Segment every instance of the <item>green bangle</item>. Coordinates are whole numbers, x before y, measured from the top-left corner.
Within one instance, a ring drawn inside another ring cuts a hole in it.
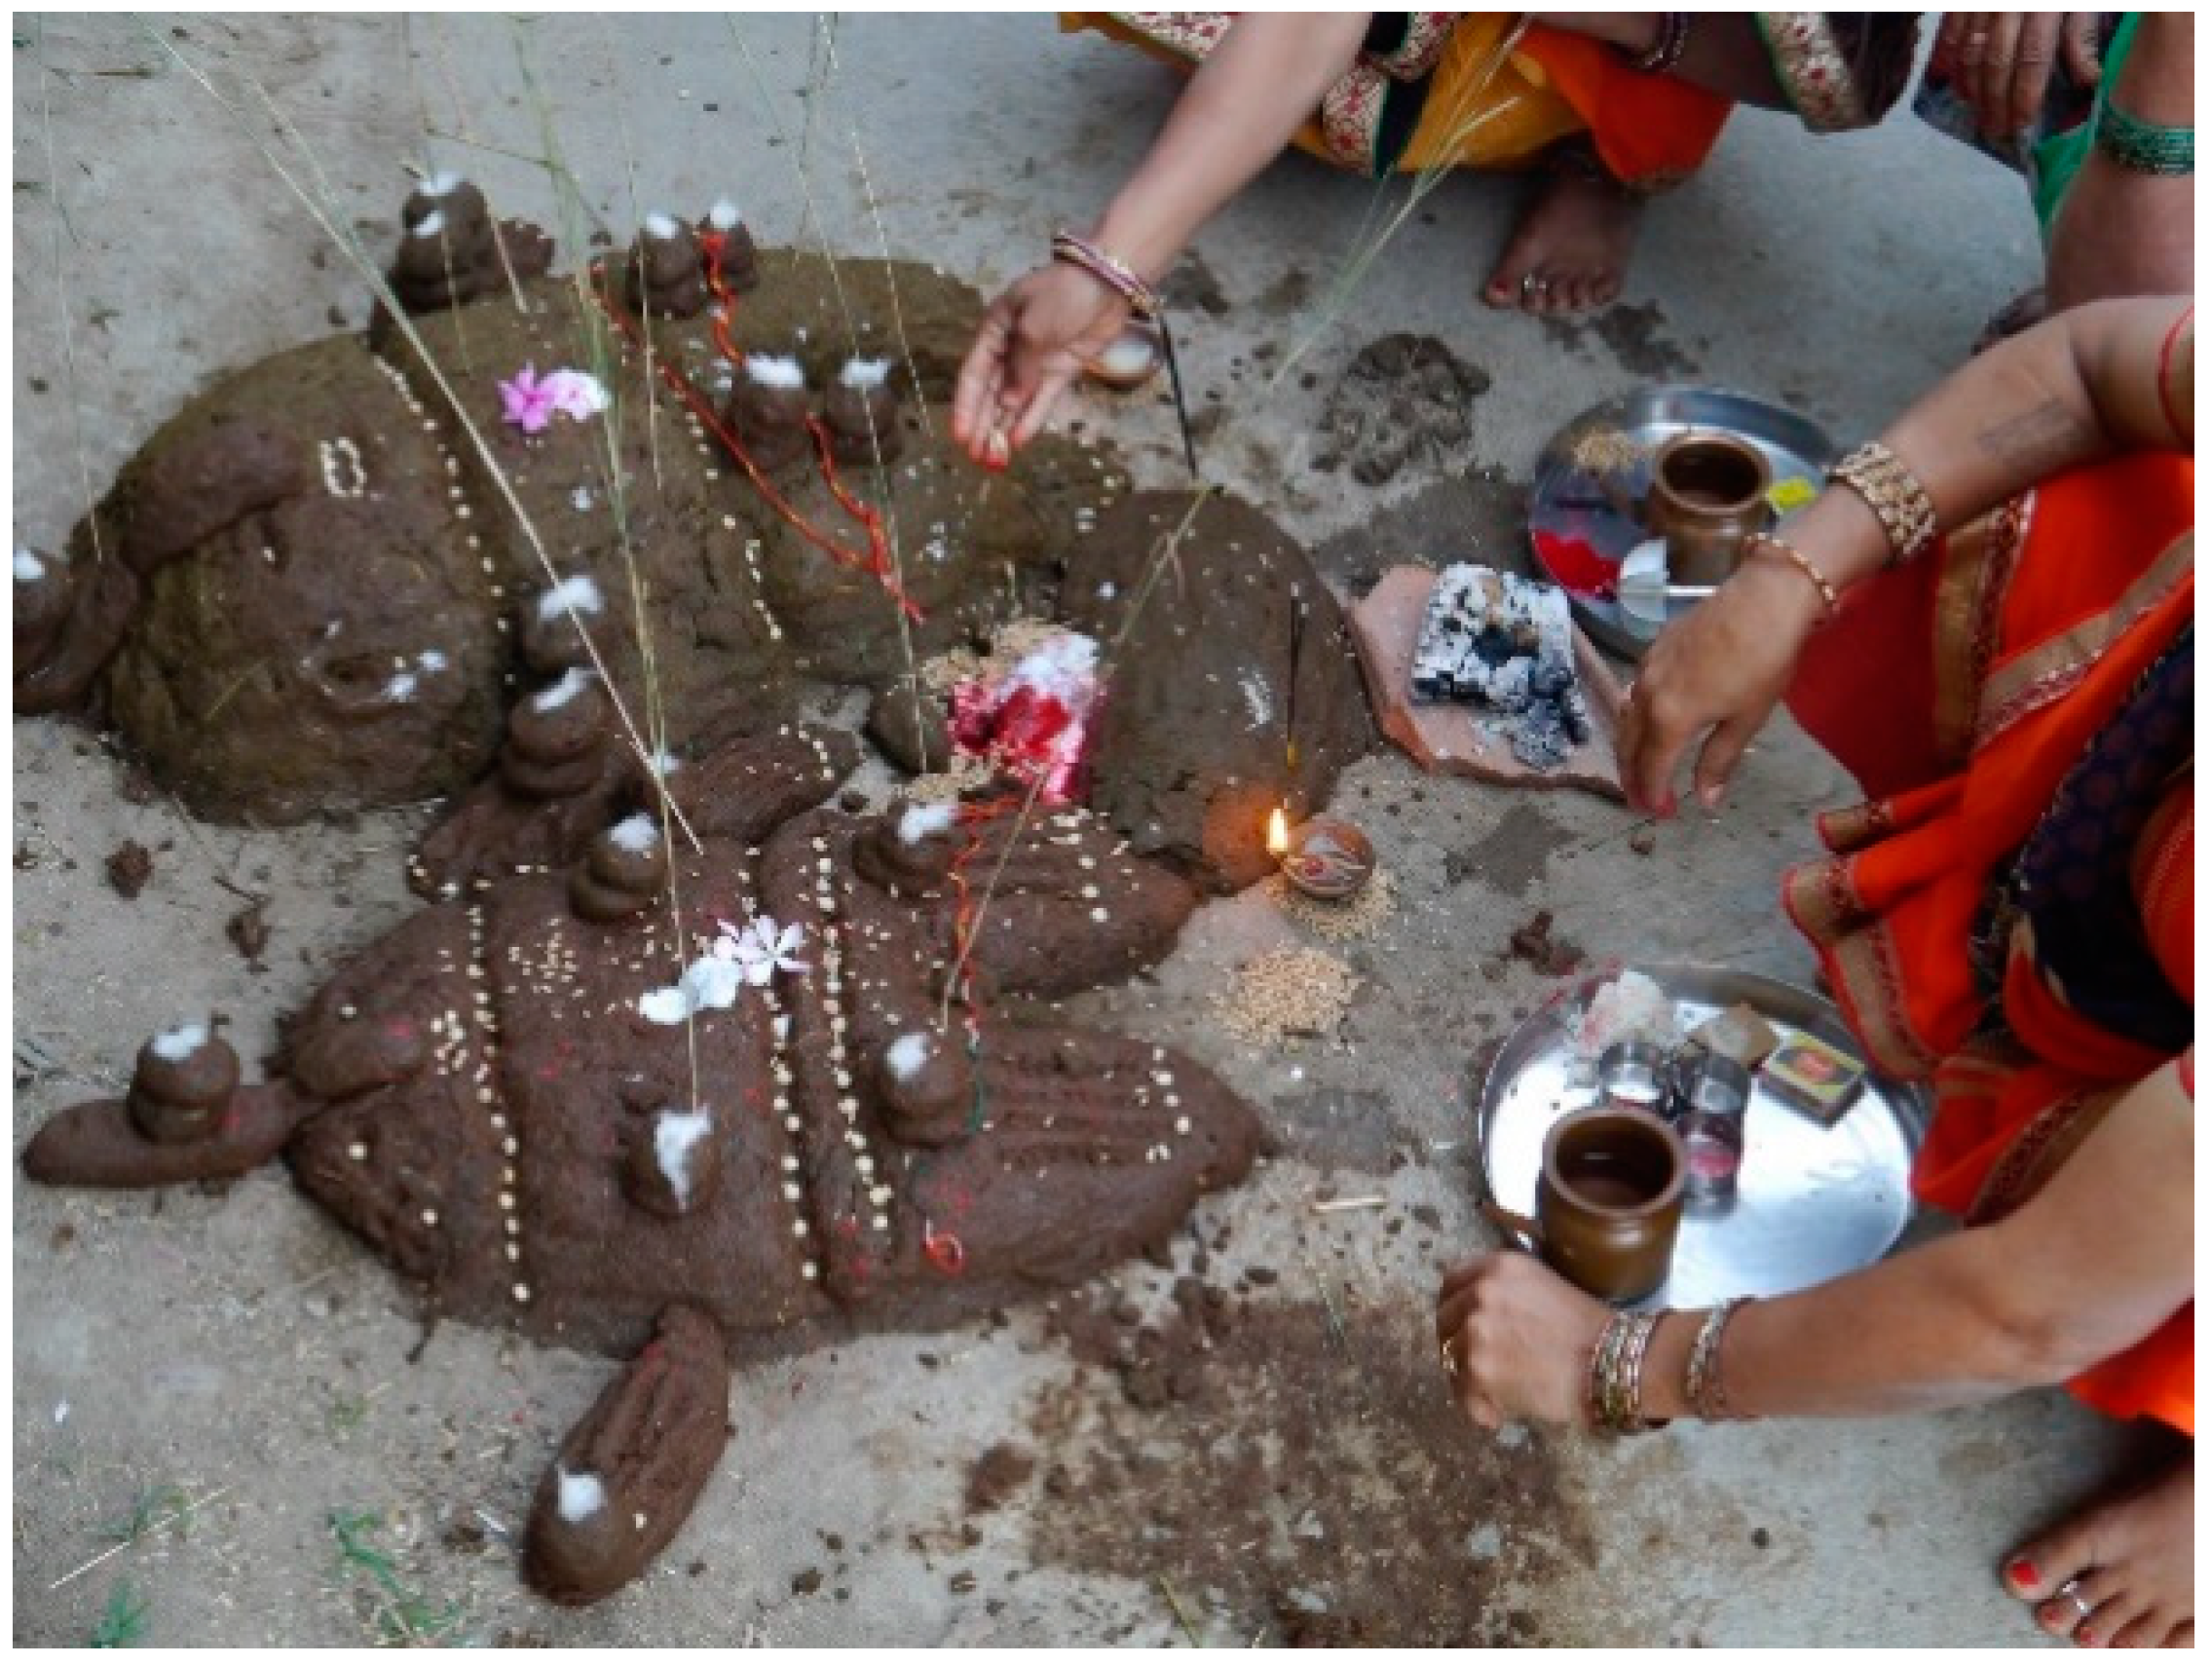
[[[2108,98],[2101,104],[2094,135],[2096,148],[2116,164],[2132,171],[2164,176],[2186,176],[2193,173],[2193,129],[2190,127],[2165,127],[2131,116]]]

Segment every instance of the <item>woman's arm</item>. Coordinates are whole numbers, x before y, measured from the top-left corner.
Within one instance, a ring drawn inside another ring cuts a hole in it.
[[[2142,1340],[2193,1296],[2193,1129],[2190,1103],[2171,1065],[2127,1091],[2039,1192],[1999,1223],[1961,1231],[1828,1284],[1743,1308],[1724,1333],[1720,1373],[1730,1413],[1741,1416],[1873,1416],[1975,1403],[2030,1386],[2057,1383]],[[1607,1309],[1527,1256],[1501,1253],[1447,1276],[1439,1305],[1439,1337],[1455,1351],[1461,1399],[1485,1426],[1519,1416],[1582,1422],[1585,1374]],[[1665,1419],[1693,1415],[1683,1387],[1687,1362],[1703,1314],[1671,1313],[1654,1338],[1642,1376],[1644,1414]]]
[[[1115,196],[1092,234],[1093,241],[1151,282],[1167,269],[1201,225],[1282,151],[1360,51],[1372,14],[1255,14],[1241,15],[1191,79],[1146,157]],[[1049,263],[1019,280],[991,307],[959,375],[953,409],[954,437],[983,461],[995,433],[1019,446],[1039,432],[1053,404],[1089,358],[1108,345],[1126,319],[1126,307],[1114,292],[1072,265]]]
[[[2108,301],[2072,309],[1978,356],[1926,396],[1881,436],[1926,487],[1940,530],[1953,529],[2063,470],[2123,450],[2193,448],[2187,398],[2175,402],[2182,429],[2169,422],[2159,385],[2162,356],[2188,302],[2176,299]],[[1668,628],[1651,648],[1622,714],[1618,743],[1622,781],[1632,804],[1667,815],[1674,812],[1671,776],[1694,738],[1709,729],[1695,771],[1701,800],[1716,809],[1733,768],[1785,688],[1804,641],[1822,617],[1822,598],[1806,576],[1779,558],[1750,560],[1709,600]],[[1832,486],[1780,531],[1840,591],[1881,569],[1891,553],[1878,518],[1856,491]]]

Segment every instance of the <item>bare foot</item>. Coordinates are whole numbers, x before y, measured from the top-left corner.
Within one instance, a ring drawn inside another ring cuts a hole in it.
[[[2052,1636],[2071,1637],[2081,1646],[2188,1646],[2193,1644],[2193,1455],[2159,1480],[2135,1493],[2086,1510],[2022,1547],[2003,1571],[2009,1592],[2034,1606],[2036,1623]]]
[[[1577,170],[1555,174],[1525,211],[1482,292],[1485,304],[1547,315],[1575,313],[1605,305],[1618,296],[1636,233],[1641,202],[1606,176]]]

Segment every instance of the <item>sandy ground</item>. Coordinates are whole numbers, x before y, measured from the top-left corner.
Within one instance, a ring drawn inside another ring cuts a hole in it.
[[[1451,1424],[1422,1339],[1437,1266],[1481,1244],[1466,1169],[1472,1061],[1547,989],[1505,941],[1539,905],[1594,957],[1712,959],[1802,977],[1808,964],[1774,910],[1775,879],[1846,782],[1803,738],[1778,731],[1753,751],[1726,820],[1669,824],[1642,855],[1618,809],[1579,796],[1515,796],[1423,776],[1389,753],[1357,767],[1339,797],[1374,833],[1401,905],[1366,939],[1335,947],[1365,980],[1339,1036],[1260,1051],[1233,1043],[1205,1013],[1239,960],[1302,932],[1258,891],[1207,909],[1155,985],[1099,1003],[1120,1024],[1185,1042],[1267,1111],[1286,1154],[1198,1216],[1178,1267],[1204,1251],[1226,1305],[1201,1325],[1172,1313],[1169,1270],[1141,1264],[1070,1303],[1154,1318],[1176,1391],[1039,1309],[952,1335],[877,1340],[742,1372],[725,1469],[654,1574],[591,1612],[554,1611],[518,1584],[509,1536],[556,1439],[606,1380],[606,1363],[451,1326],[424,1336],[408,1291],[271,1171],[235,1185],[149,1196],[14,1191],[16,1640],[68,1645],[129,1608],[148,1644],[290,1645],[431,1638],[585,1643],[1242,1642],[1309,1630],[1563,1643],[1998,1644],[2033,1637],[1991,1574],[2007,1546],[2088,1486],[2115,1442],[2057,1396],[1872,1425],[1696,1428],[1617,1448],[1567,1436],[1490,1441]],[[1397,554],[1509,553],[1511,490],[1549,431],[1595,399],[1657,377],[1695,376],[1792,401],[1847,438],[1866,431],[1961,355],[1984,317],[2033,274],[2031,222],[2015,181],[1900,115],[1877,132],[1816,143],[1779,117],[1737,118],[1709,170],[1655,208],[1625,302],[1592,322],[1544,324],[1483,312],[1472,297],[1518,198],[1515,184],[1456,178],[1427,200],[1284,392],[1258,399],[1253,353],[1302,335],[1375,201],[1372,187],[1293,161],[1207,230],[1185,357],[1210,417],[1209,464],[1314,542],[1340,578]],[[875,246],[856,149],[889,246],[994,284],[1014,276],[1055,222],[1086,214],[1139,151],[1172,92],[1159,70],[1033,18],[849,20],[823,36],[807,20],[270,19],[156,25],[231,91],[254,76],[296,120],[371,246],[387,246],[410,160],[467,169],[508,212],[548,209],[526,63],[591,203],[623,239],[647,200],[689,210],[731,191],[770,240],[797,234],[805,172],[843,246]],[[365,317],[365,296],[241,130],[163,49],[117,18],[18,18],[16,57],[15,511],[18,540],[52,548],[150,429],[219,369]],[[223,1010],[249,1059],[330,967],[406,912],[398,862],[421,812],[281,833],[213,828],[133,796],[106,739],[67,723],[15,725],[17,1142],[74,1098],[119,1087],[138,1041],[183,1014]],[[1491,376],[1463,470],[1372,491],[1308,469],[1317,402],[1362,343],[1397,328],[1433,332]],[[1164,411],[1092,403],[1155,483],[1178,477]],[[243,891],[267,897],[274,938],[254,967],[224,937]],[[968,1492],[985,1451],[1009,1441],[1034,1464],[1000,1499]],[[108,887],[105,858],[126,838],[152,850],[155,876],[134,901]],[[1378,1209],[1315,1213],[1329,1190],[1386,1196]]]

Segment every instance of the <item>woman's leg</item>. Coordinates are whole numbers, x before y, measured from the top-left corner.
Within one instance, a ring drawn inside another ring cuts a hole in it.
[[[2094,1646],[2190,1646],[2193,1640],[2193,1449],[2160,1478],[2139,1491],[2083,1510],[2057,1528],[2024,1543],[2005,1569],[2005,1582],[2014,1595],[2035,1606],[2037,1622],[2043,1630]]]
[[[1555,152],[1538,196],[1522,215],[1481,293],[1485,304],[1545,315],[1569,314],[1606,305],[1619,294],[1638,229],[1643,199],[1610,177],[1584,141],[1571,141]]]

